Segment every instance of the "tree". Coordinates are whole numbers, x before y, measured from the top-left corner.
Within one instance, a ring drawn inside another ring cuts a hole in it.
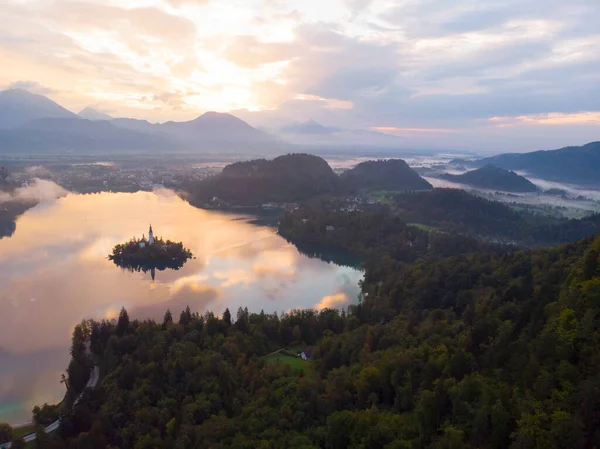
[[[223,320],[227,325],[229,328],[232,324],[232,319],[231,314],[228,308],[226,308],[223,314]]]
[[[249,332],[249,320],[248,313],[247,309],[245,310],[240,307],[239,306],[237,313],[236,321],[235,323],[235,327],[242,332],[247,333]]]
[[[190,323],[192,319],[192,314],[190,309],[187,305],[185,310],[181,312],[180,316],[179,323],[183,325],[186,325]]]
[[[13,431],[12,427],[9,425],[4,423],[0,423],[0,443],[3,443],[11,440],[12,439]]]
[[[165,328],[173,324],[173,319],[171,311],[168,309],[167,309],[164,316],[163,321],[163,328]]]
[[[125,335],[128,331],[129,325],[129,317],[127,312],[125,308],[123,306],[118,317],[116,332],[117,330],[117,335],[121,336]]]

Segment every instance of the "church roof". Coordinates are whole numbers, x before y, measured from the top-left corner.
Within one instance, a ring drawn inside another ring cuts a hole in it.
[[[145,236],[144,234],[141,240],[142,242],[146,242],[147,241],[145,237]]]

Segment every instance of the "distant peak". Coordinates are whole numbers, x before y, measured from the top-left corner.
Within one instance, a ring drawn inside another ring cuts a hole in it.
[[[98,121],[105,120],[109,121],[113,119],[113,117],[101,111],[99,111],[91,107],[87,107],[80,111],[78,115],[83,118],[94,121]]]
[[[202,118],[221,117],[233,117],[231,114],[227,113],[218,112],[214,111],[208,111],[204,113],[198,118]]]

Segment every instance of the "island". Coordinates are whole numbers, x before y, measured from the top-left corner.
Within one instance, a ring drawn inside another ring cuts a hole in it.
[[[163,271],[168,268],[177,270],[181,268],[193,255],[190,250],[184,247],[182,242],[177,243],[169,240],[164,241],[160,238],[155,238],[152,227],[150,224],[148,239],[143,235],[141,239],[132,238],[129,242],[117,245],[113,248],[113,252],[108,256],[117,266],[135,271],[151,271],[153,274],[156,269]]]

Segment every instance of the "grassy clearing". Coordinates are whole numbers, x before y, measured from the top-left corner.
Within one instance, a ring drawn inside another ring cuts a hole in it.
[[[307,372],[311,369],[311,365],[310,361],[303,361],[301,358],[291,355],[286,351],[275,354],[269,355],[263,359],[268,363],[280,363],[285,364],[289,366],[293,369],[297,369],[302,371]]]
[[[408,226],[412,226],[428,232],[432,232],[438,230],[435,227],[419,223],[408,223]]]
[[[381,204],[390,204],[393,202],[386,196],[389,194],[395,193],[396,192],[388,191],[374,191],[376,192],[371,192],[370,197],[376,201]]]

